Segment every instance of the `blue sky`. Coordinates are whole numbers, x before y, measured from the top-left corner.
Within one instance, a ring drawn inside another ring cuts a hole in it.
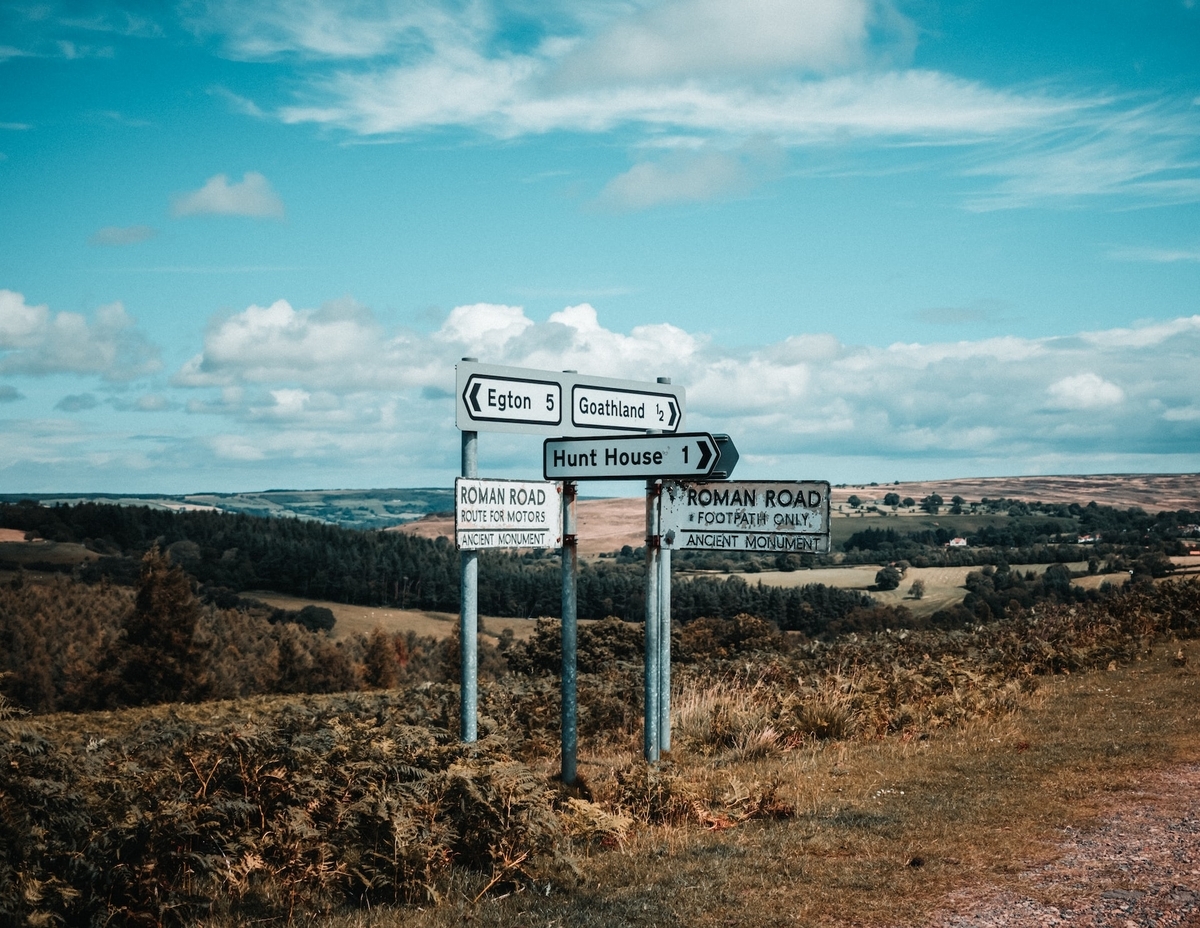
[[[689,428],[730,432],[743,453],[737,476],[858,481],[1044,473],[1200,470],[1200,6],[1193,0],[1037,4],[879,0],[667,0],[663,2],[196,2],[174,4],[6,3],[0,15],[0,491],[160,492],[449,484],[459,465],[451,395],[457,358],[638,379],[668,376],[688,389]],[[537,476],[537,439],[485,434],[480,459],[485,475]]]

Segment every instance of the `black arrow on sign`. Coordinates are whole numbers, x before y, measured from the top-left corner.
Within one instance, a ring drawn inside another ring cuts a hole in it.
[[[478,394],[482,385],[480,382],[476,382],[469,395],[469,404],[474,407],[475,412],[481,412],[481,408],[478,401]]]
[[[708,463],[712,457],[712,453],[708,443],[705,441],[701,440],[696,442],[701,452],[701,457],[696,470],[706,471]]]
[[[729,479],[739,458],[739,454],[730,436],[723,434],[718,434],[713,436],[717,446],[717,458],[710,476],[719,479]]]
[[[673,401],[669,400],[668,402],[670,414],[670,417],[667,423],[669,427],[673,427],[677,420],[677,411],[676,406]]]

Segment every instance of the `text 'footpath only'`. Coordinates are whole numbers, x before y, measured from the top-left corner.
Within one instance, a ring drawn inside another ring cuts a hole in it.
[[[660,501],[660,528],[665,548],[770,552],[827,553],[830,546],[830,486],[828,482],[767,481],[761,482],[668,482],[664,483]]]
[[[475,550],[491,548],[559,548],[562,543],[562,518],[561,485],[547,482],[473,478],[459,478],[455,482],[455,523],[456,545],[460,550]]]
[[[712,473],[720,458],[716,440],[709,433],[686,433],[673,435],[626,436],[609,438],[572,438],[548,439],[543,443],[544,475],[548,480],[582,480],[647,479],[673,477],[705,477]]]
[[[671,385],[580,375],[573,372],[550,372],[464,362],[457,365],[457,428],[466,431],[508,431],[560,436],[591,435],[613,431],[678,433],[682,431],[685,414],[683,388]]]

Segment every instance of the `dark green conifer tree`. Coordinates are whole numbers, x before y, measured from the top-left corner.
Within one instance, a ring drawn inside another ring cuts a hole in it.
[[[102,678],[107,705],[139,705],[170,701],[197,701],[205,697],[208,686],[208,654],[195,642],[195,633],[200,614],[200,607],[187,574],[153,546],[142,559],[137,598],[134,609],[125,620],[122,634],[117,640]]]

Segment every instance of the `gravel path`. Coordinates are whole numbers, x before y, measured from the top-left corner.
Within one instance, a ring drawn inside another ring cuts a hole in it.
[[[1096,827],[1085,831],[1065,830],[1057,859],[1019,874],[1017,889],[973,888],[953,893],[927,923],[932,928],[1040,928],[1069,925],[1075,928],[1141,928],[1145,926],[1200,928],[1200,763],[1148,775],[1139,791],[1111,810]]]

